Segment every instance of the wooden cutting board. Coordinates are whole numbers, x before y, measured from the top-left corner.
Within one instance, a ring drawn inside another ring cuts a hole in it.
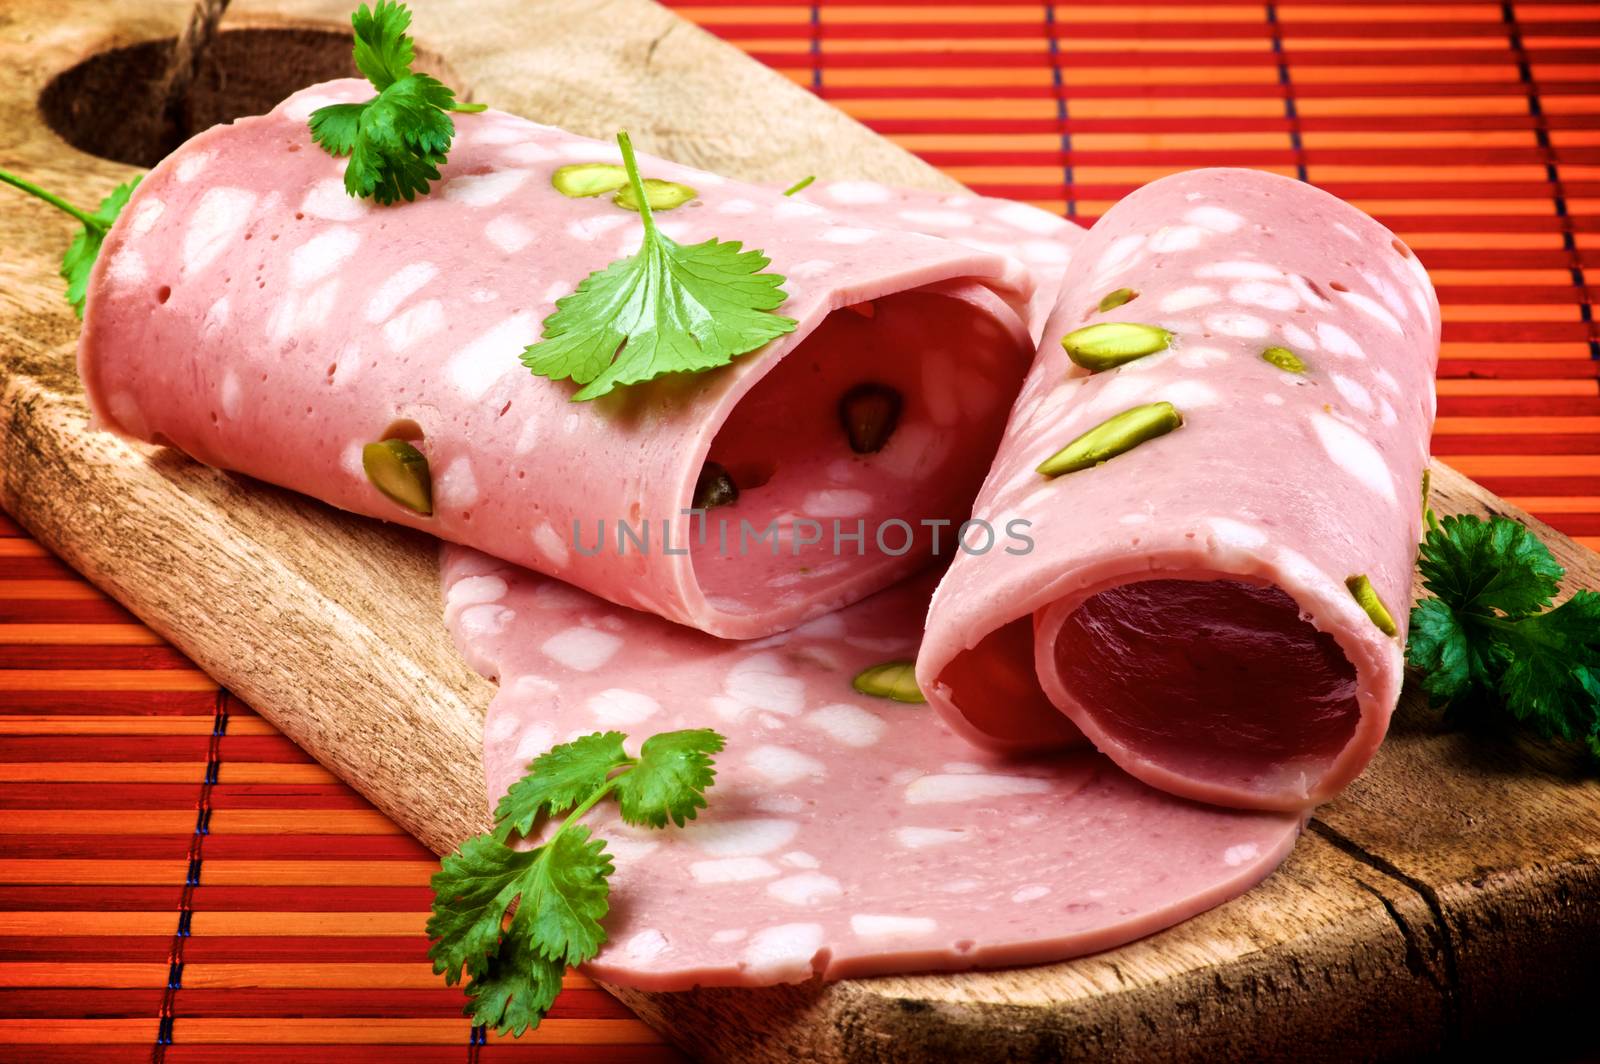
[[[687,1050],[718,1060],[1208,1059],[1265,1054],[1368,1057],[1483,1048],[1514,1024],[1516,1043],[1584,1021],[1600,972],[1600,784],[1578,755],[1448,732],[1411,695],[1367,775],[1317,814],[1287,864],[1249,895],[1164,933],[1098,956],[1032,970],[876,979],[776,989],[617,994]],[[72,362],[77,328],[54,270],[72,226],[54,211],[0,189],[0,506],[433,849],[445,850],[487,823],[480,758],[482,714],[493,688],[459,661],[441,624],[432,543],[276,490],[91,431]],[[492,105],[598,137],[627,127],[643,148],[745,179],[786,182],[809,173],[951,188],[947,179],[765,68],[645,0],[420,0],[415,27],[429,69]],[[71,148],[46,122],[38,102],[54,75],[112,47],[137,46],[99,68],[55,83],[46,96],[49,121],[76,143],[137,157],[139,135],[118,131],[139,108],[136,72],[148,77],[161,49],[139,43],[173,37],[187,16],[184,0],[8,0],[1,14],[0,163],[88,205],[135,171]],[[202,69],[197,121],[262,110],[295,87],[347,70],[342,33],[351,0],[238,0],[217,50],[227,70]],[[1534,525],[1569,570],[1569,588],[1600,585],[1600,559],[1450,470],[1435,465],[1435,507],[1443,512],[1504,512]]]

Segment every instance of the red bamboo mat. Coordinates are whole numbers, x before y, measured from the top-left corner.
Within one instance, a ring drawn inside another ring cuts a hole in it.
[[[672,6],[983,193],[1020,198],[1089,221],[1131,188],[1173,170],[1202,165],[1251,165],[1311,180],[1351,200],[1393,227],[1430,266],[1446,311],[1435,454],[1588,544],[1600,549],[1600,338],[1591,304],[1600,267],[1600,4],[1393,4],[1367,0],[1249,4],[1093,2],[1056,5],[857,2],[751,4],[716,0]],[[408,1062],[495,1060],[659,1062],[675,1056],[603,991],[574,975],[543,1028],[515,1044],[485,1037],[459,1016],[461,996],[431,975],[422,934],[432,856],[173,650],[0,517],[0,1060],[51,1062],[318,1060]]]

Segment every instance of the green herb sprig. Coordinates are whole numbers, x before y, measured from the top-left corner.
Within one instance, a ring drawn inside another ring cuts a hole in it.
[[[319,108],[309,116],[312,139],[335,157],[349,157],[343,181],[348,194],[387,205],[427,193],[446,160],[456,130],[450,112],[469,113],[484,111],[486,105],[457,103],[454,91],[428,75],[410,70],[415,58],[414,42],[406,32],[412,19],[408,7],[393,0],[379,0],[370,11],[364,3],[352,16],[355,65],[378,91],[378,95],[363,103],[335,104]]]
[[[709,728],[659,733],[644,741],[637,759],[624,753],[622,732],[595,733],[555,747],[532,762],[527,775],[512,786],[496,807],[494,831],[468,839],[454,854],[446,856],[431,882],[435,895],[427,930],[434,969],[452,986],[468,975],[466,1014],[476,1023],[518,1035],[541,1022],[559,992],[564,969],[595,957],[606,938],[602,923],[607,913],[611,856],[580,820],[604,798],[616,796],[624,822],[638,827],[662,828],[669,822],[681,827],[706,806],[705,793],[716,777],[711,756],[724,748],[725,738]],[[528,837],[542,820],[563,813],[568,814],[540,846],[522,851],[507,845],[513,835]]]
[[[786,299],[781,275],[762,272],[771,261],[760,251],[743,251],[741,242],[712,240],[684,247],[658,231],[627,133],[617,138],[644,228],[641,250],[585,277],[574,292],[557,301],[557,309],[544,320],[541,340],[525,349],[520,359],[535,375],[582,384],[572,399],[582,401],[605,395],[617,387],[649,380],[664,374],[702,371],[723,365],[796,328],[796,320],[773,313]]]
[[[1558,607],[1550,608],[1565,572],[1545,545],[1522,524],[1502,517],[1450,516],[1430,522],[1418,563],[1426,588],[1434,595],[1415,604],[1406,654],[1408,663],[1422,671],[1422,685],[1432,700],[1456,713],[1491,717],[1503,713],[1546,737],[1582,743],[1600,759],[1600,593],[1580,589]]]
[[[0,181],[13,186],[59,209],[82,223],[82,227],[71,242],[63,256],[59,272],[67,284],[65,296],[79,318],[83,318],[89,276],[108,232],[144,175],[117,186],[100,204],[94,212],[88,212],[20,177],[0,169]]]

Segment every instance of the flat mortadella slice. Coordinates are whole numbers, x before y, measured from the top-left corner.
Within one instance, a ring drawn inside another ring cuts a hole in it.
[[[501,684],[485,722],[485,765],[491,804],[551,745],[602,729],[627,732],[631,753],[651,733],[710,726],[727,736],[707,810],[686,829],[636,830],[619,823],[612,806],[600,805],[590,820],[615,857],[607,944],[585,971],[599,979],[659,991],[706,985],[756,986],[810,979],[1040,963],[1105,949],[1157,931],[1242,893],[1265,877],[1291,849],[1302,821],[1298,815],[1227,810],[1180,800],[1141,784],[1090,750],[1046,760],[1014,761],[976,749],[950,732],[928,708],[866,697],[852,690],[851,678],[864,667],[914,654],[931,581],[913,580],[783,634],[750,643],[727,642],[601,601],[575,588],[461,548],[446,547],[442,564],[447,623],[469,663]]]
[[[1074,252],[1060,299],[974,514],[992,523],[1030,521],[1031,553],[958,554],[934,597],[916,674],[920,685],[951,726],[980,746],[1018,752],[1088,740],[1129,772],[1151,785],[1194,799],[1253,808],[1302,809],[1330,798],[1361,771],[1377,748],[1398,698],[1431,424],[1441,315],[1426,273],[1409,249],[1373,219],[1310,185],[1251,170],[1199,170],[1164,178],[1133,193],[1102,216]],[[1035,469],[1081,435],[1125,411],[1168,402],[1183,422],[1088,467],[1049,478]],[[1096,373],[1073,363],[1060,342],[1068,333],[1103,322],[1129,325],[1112,340],[1154,352]],[[1396,628],[1387,633],[1355,595],[1364,577]]]
[[[697,199],[656,215],[661,231],[685,246],[714,237],[762,250],[786,279],[782,313],[800,322],[794,333],[709,373],[672,375],[587,403],[570,403],[573,385],[533,376],[518,359],[556,303],[591,272],[637,250],[641,216],[602,197],[570,198],[552,187],[552,174],[567,163],[619,161],[617,148],[496,111],[454,116],[458,133],[441,181],[414,202],[381,207],[347,197],[340,180],[346,164],[312,144],[305,121],[315,107],[370,96],[370,85],[346,79],[301,90],[266,115],[212,128],[189,141],[148,174],[109,235],[92,280],[78,366],[99,424],[129,436],[178,448],[200,461],[286,486],[348,510],[410,525],[575,582],[604,597],[730,638],[759,637],[821,615],[923,566],[933,537],[922,521],[965,518],[1033,352],[1028,326],[1034,275],[1015,258],[914,232],[915,222],[876,228],[807,201],[643,155],[645,176],[690,185]],[[427,457],[433,513],[422,514],[381,494],[363,472],[364,445],[406,438]],[[861,384],[887,385],[904,399],[897,423],[880,449],[857,453],[841,424],[840,401]],[[715,515],[731,536],[692,541],[689,508],[707,460],[723,465],[741,491]],[[815,536],[800,519],[815,521],[828,533],[777,564],[766,549],[739,550],[742,527],[790,542]],[[895,518],[913,527],[911,549],[879,549],[873,530]],[[832,551],[835,521],[847,536],[864,526],[866,550]],[[941,223],[962,229],[953,207]]]

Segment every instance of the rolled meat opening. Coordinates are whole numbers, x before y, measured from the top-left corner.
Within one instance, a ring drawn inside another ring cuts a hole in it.
[[[926,562],[935,527],[966,516],[1032,355],[1027,317],[1032,275],[1012,257],[895,228],[874,228],[776,192],[643,156],[643,176],[688,187],[692,199],[656,213],[660,230],[685,246],[715,237],[765,252],[789,297],[777,311],[799,322],[793,333],[705,374],[670,374],[587,403],[571,403],[574,385],[533,376],[518,360],[560,298],[586,277],[639,248],[641,217],[604,195],[574,196],[552,182],[569,163],[618,163],[617,148],[497,112],[455,115],[458,132],[440,183],[416,202],[380,208],[345,195],[344,163],[312,144],[305,121],[316,107],[370,97],[364,81],[336,81],[298,92],[268,114],[208,130],[183,146],[147,176],[109,236],[94,273],[78,364],[101,425],[310,495],[339,507],[412,526],[576,583],[604,597],[730,638],[759,637],[823,614],[889,584]],[[396,441],[374,475],[367,445]],[[1040,227],[1034,215],[1016,216],[1020,237],[1032,240]]]
[[[1182,173],[1145,186],[1106,212],[1079,247],[975,514],[993,523],[1030,520],[1031,552],[958,554],[934,599],[916,674],[929,699],[961,734],[985,747],[1022,751],[1089,740],[1132,775],[1182,796],[1243,807],[1297,809],[1328,799],[1359,773],[1379,744],[1397,700],[1431,426],[1441,316],[1427,273],[1403,242],[1363,213],[1309,185],[1261,172],[1229,169]]]

